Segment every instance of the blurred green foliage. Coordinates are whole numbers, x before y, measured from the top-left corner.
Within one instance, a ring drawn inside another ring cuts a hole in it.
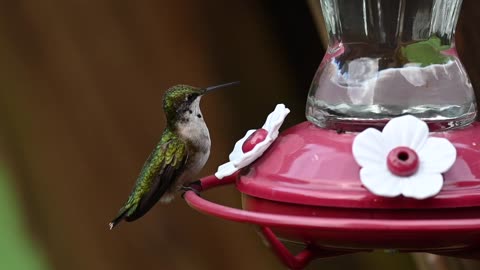
[[[41,254],[32,241],[23,221],[21,210],[16,195],[15,191],[11,184],[10,177],[6,170],[0,165],[0,251],[0,270],[44,270],[49,269],[45,259]]]

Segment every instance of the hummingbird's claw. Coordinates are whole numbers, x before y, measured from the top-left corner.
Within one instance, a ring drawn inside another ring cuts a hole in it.
[[[182,186],[180,189],[180,191],[184,191],[183,195],[182,193],[182,198],[184,198],[185,193],[188,191],[193,191],[196,195],[200,197],[201,196],[200,193],[202,189],[201,181],[199,180],[198,180],[191,183],[187,186]]]
[[[202,183],[200,180],[196,180],[196,181],[190,183],[189,186],[194,188],[195,189],[199,192],[201,192],[203,190]]]

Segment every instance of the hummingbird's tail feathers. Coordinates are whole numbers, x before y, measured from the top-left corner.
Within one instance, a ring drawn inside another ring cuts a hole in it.
[[[126,208],[122,208],[120,212],[115,219],[112,220],[109,224],[109,229],[111,230],[118,225],[121,221],[125,219],[128,212],[128,209]]]

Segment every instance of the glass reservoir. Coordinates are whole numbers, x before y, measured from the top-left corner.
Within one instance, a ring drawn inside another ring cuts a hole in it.
[[[468,125],[476,118],[476,103],[472,86],[456,52],[454,40],[455,29],[462,1],[458,0],[320,0],[329,37],[328,49],[314,77],[307,100],[306,113],[308,120],[321,127],[354,131],[363,129],[369,126],[382,126],[393,117],[406,114],[411,114],[427,122],[433,130],[439,130]]]

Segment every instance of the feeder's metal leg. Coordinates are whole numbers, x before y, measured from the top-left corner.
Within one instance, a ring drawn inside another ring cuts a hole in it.
[[[325,257],[329,257],[341,255],[346,254],[351,252],[331,251],[322,249],[314,245],[307,244],[304,250],[297,254],[298,255],[293,255],[279,239],[273,232],[270,228],[266,227],[261,227],[261,231],[266,240],[270,243],[270,247],[274,253],[278,256],[284,265],[291,269],[298,270],[305,268],[311,261],[317,258]]]

